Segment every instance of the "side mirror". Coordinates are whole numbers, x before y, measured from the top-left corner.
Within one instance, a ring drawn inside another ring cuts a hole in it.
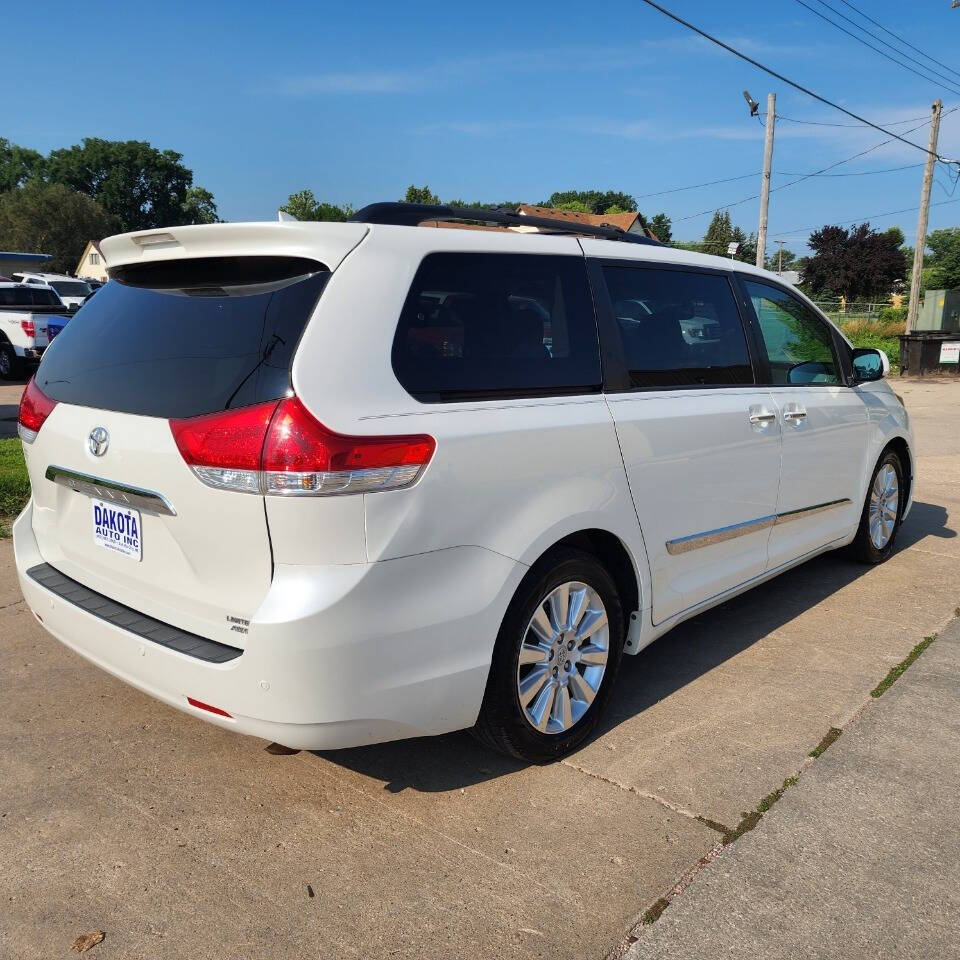
[[[889,359],[884,351],[871,348],[855,348],[853,352],[852,359],[856,383],[860,383],[880,380],[888,374],[890,369]]]

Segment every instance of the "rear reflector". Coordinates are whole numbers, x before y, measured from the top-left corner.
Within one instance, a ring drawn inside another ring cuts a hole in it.
[[[191,697],[187,697],[188,704],[194,707],[211,713],[220,716],[233,719],[232,717],[228,712],[195,699]]]
[[[35,440],[43,424],[58,402],[45,395],[36,384],[35,378],[31,377],[21,397],[18,415],[18,433],[23,443],[32,444]]]
[[[20,324],[24,334],[28,337],[35,337],[35,324],[33,320],[22,320]]]
[[[209,486],[243,492],[291,496],[360,493],[402,488],[415,482],[431,459],[435,449],[435,439],[429,435],[349,436],[337,434],[316,420],[296,396],[275,402],[193,418],[170,421],[171,430],[181,454],[200,479]]]

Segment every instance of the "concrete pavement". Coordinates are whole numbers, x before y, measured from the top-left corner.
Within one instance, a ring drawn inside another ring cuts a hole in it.
[[[926,634],[942,629],[958,604],[960,488],[960,383],[894,381],[915,421],[920,456],[917,501],[893,558],[880,568],[864,568],[839,555],[824,556],[671,632],[625,664],[601,734],[566,762],[526,769],[481,749],[465,734],[327,754],[269,755],[260,742],[236,737],[154,702],[93,668],[48,637],[19,600],[9,540],[0,544],[0,957],[45,958],[62,954],[78,934],[97,927],[108,933],[91,957],[310,957],[340,955],[428,957],[602,957],[617,945],[649,906],[716,845],[721,834],[702,820],[728,827],[800,766],[830,726],[845,726],[879,680]],[[697,878],[684,897],[725,860],[726,854]]]
[[[870,704],[842,735],[801,777],[753,832],[742,838],[696,878],[626,954],[628,960],[701,960],[705,955],[720,960],[744,960],[827,956],[836,960],[870,957],[925,960],[960,957],[958,921],[960,914],[960,832],[956,827],[960,717],[960,621],[955,621],[881,698]]]
[[[17,436],[16,421],[20,399],[27,379],[19,379],[15,381],[0,381],[0,438]]]

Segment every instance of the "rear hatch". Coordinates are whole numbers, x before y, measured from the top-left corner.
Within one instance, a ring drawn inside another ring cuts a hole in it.
[[[26,450],[34,501],[33,528],[44,560],[74,580],[138,611],[202,636],[243,648],[247,625],[269,588],[273,570],[263,495],[213,487],[199,481],[173,436],[176,423],[278,400],[290,392],[290,363],[304,327],[314,311],[331,272],[319,259],[288,256],[235,256],[148,260],[112,268],[112,282],[104,286],[51,344],[36,374],[35,385],[52,408]],[[360,237],[340,237],[341,249],[328,259],[337,264]]]

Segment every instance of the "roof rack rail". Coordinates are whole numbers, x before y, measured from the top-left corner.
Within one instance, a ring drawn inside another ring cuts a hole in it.
[[[511,227],[521,226],[538,228],[545,232],[571,235],[584,235],[605,239],[660,246],[660,242],[644,235],[629,233],[613,225],[594,225],[537,216],[528,216],[515,211],[501,208],[488,209],[398,202],[378,202],[363,207],[349,218],[351,222],[408,226],[417,226],[426,221],[467,221]]]

